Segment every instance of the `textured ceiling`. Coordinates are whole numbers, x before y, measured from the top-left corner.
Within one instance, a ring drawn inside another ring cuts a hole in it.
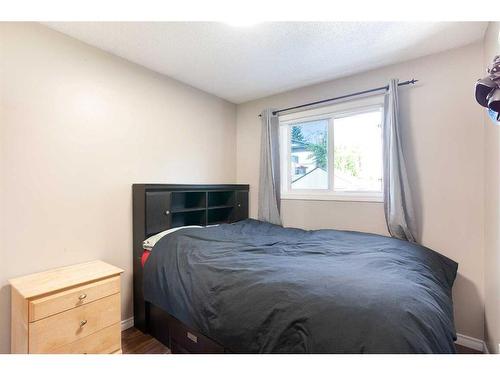
[[[370,22],[285,22],[263,23],[241,28],[213,22],[53,22],[44,24],[49,27],[116,55],[235,103],[240,103],[303,86],[333,79],[472,43],[482,38],[487,26],[487,22],[440,22],[436,23]]]

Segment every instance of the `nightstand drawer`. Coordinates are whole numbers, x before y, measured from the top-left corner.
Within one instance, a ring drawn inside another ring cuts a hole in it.
[[[30,323],[29,324],[29,353],[39,353],[48,352],[88,336],[100,330],[116,323],[120,323],[120,293],[115,294],[67,311]]]
[[[117,323],[112,325],[81,339],[50,351],[50,353],[57,354],[93,354],[112,353],[121,350],[121,323]]]
[[[115,294],[120,291],[120,276],[115,277],[80,286],[61,292],[53,294],[30,301],[29,306],[29,321],[32,322],[70,309],[84,305],[107,296]]]

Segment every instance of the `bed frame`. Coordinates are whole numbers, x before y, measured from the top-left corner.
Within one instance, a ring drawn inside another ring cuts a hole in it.
[[[188,225],[205,225],[236,222],[248,218],[248,207],[249,185],[192,185],[170,184],[134,184],[132,188],[133,194],[133,281],[134,307],[134,326],[143,332],[151,335],[169,347],[173,353],[223,353],[229,351],[217,342],[188,327],[160,308],[144,300],[143,287],[143,268],[141,264],[141,258],[143,251],[142,243],[146,238],[167,229]]]

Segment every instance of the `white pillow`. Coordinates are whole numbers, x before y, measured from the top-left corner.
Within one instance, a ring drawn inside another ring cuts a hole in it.
[[[183,226],[169,229],[150,237],[143,241],[143,249],[151,251],[154,246],[161,238],[180,229],[187,228],[204,228],[201,226],[192,225],[190,226]],[[210,225],[206,227],[217,226],[215,225]]]

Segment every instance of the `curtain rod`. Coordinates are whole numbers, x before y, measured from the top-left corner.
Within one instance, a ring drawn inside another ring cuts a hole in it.
[[[384,90],[388,90],[389,86],[388,85],[375,88],[357,92],[341,96],[308,103],[292,107],[282,109],[275,111],[273,111],[273,115],[279,114],[279,113],[291,110],[305,107],[312,106],[328,102],[347,98],[361,95],[373,92]],[[402,82],[398,83],[398,86],[402,86],[411,84],[415,84],[419,80],[412,79]]]

